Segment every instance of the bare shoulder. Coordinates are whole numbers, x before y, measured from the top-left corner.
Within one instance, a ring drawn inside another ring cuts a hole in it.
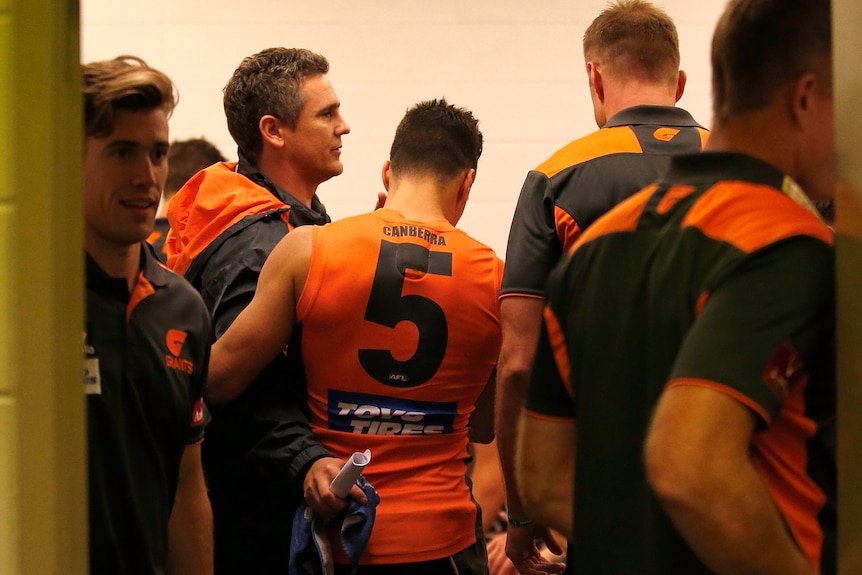
[[[306,259],[310,258],[312,246],[312,239],[315,226],[307,225],[298,227],[292,230],[282,238],[273,250],[267,261],[272,261],[277,262],[281,265],[287,265],[300,259]]]

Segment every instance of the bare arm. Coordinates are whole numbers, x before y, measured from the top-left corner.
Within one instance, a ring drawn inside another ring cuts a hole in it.
[[[532,519],[563,534],[568,539],[572,539],[573,527],[573,496],[575,476],[575,424],[573,420],[563,421],[536,417],[525,411],[521,415],[519,424],[516,465],[518,472],[518,483],[522,501],[527,508]]]
[[[749,450],[755,424],[755,416],[747,407],[720,391],[694,386],[677,386],[666,390],[659,402],[645,443],[645,456],[648,479],[659,500],[677,528],[704,564],[717,574],[741,573],[760,574],[812,575],[816,572],[790,537],[764,482],[751,461]]]
[[[502,347],[497,369],[496,426],[497,443],[506,486],[508,512],[514,517],[525,517],[525,511],[519,497],[515,472],[516,426],[527,388],[541,324],[544,299],[513,296],[501,299],[502,334]]]
[[[496,371],[492,371],[487,383],[475,404],[475,410],[472,412],[469,423],[469,437],[471,442],[485,444],[491,443],[494,439],[495,429],[495,418]]]
[[[178,482],[175,501],[169,522],[169,539],[166,569],[167,575],[211,575],[213,571],[213,544],[212,513],[204,479],[201,461],[200,443],[186,446],[180,465]]]
[[[288,345],[295,321],[296,304],[307,277],[311,253],[312,226],[304,226],[294,230],[282,239],[267,260],[261,272],[254,298],[212,348],[205,398],[210,405],[222,405],[236,399],[246,388],[260,371]]]
[[[504,487],[496,444],[492,442],[488,444],[475,443],[471,445],[473,460],[470,470],[470,476],[473,484],[472,491],[474,497],[481,507],[483,516],[483,529],[487,535],[497,518],[500,510],[504,508],[505,498]]]
[[[511,296],[501,299],[502,332],[502,346],[497,368],[496,417],[496,437],[505,484],[507,509],[510,517],[524,519],[529,517],[519,496],[515,467],[517,423],[528,385],[542,320],[544,299]],[[562,572],[562,564],[546,562],[541,556],[535,542],[542,539],[553,553],[561,554],[562,550],[550,531],[545,526],[538,524],[515,525],[510,523],[507,530],[506,553],[522,575]]]

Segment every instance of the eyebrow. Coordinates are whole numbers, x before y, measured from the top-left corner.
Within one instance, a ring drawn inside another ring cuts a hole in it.
[[[141,142],[134,140],[116,140],[110,143],[105,147],[109,149],[123,147],[146,147]],[[155,147],[169,147],[171,142],[164,140],[162,141],[158,141],[155,143]]]
[[[133,140],[116,140],[111,142],[106,146],[107,148],[120,147],[132,147],[141,146],[140,142]]]
[[[317,112],[318,115],[334,111],[340,108],[341,103],[339,102],[335,102],[321,109]]]

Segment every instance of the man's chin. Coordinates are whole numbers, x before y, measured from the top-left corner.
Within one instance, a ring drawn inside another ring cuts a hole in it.
[[[333,165],[330,170],[328,175],[324,181],[332,178],[342,174],[344,170],[343,165],[339,162],[337,165]]]

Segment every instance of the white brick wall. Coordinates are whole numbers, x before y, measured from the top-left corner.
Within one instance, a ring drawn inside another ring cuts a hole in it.
[[[409,0],[334,0],[325,3],[282,0],[153,0],[143,5],[132,0],[81,0],[82,62],[110,58],[120,54],[135,54],[170,75],[180,90],[180,103],[171,121],[171,138],[204,136],[215,142],[227,157],[235,159],[235,146],[227,131],[221,103],[221,89],[242,58],[270,46],[304,47],[325,54],[331,63],[331,77],[352,132],[344,138],[344,174],[323,184],[318,191],[334,220],[371,209],[381,186],[380,173],[396,126],[406,108],[420,100],[445,96],[450,102],[471,109],[479,119],[486,143],[473,192],[460,226],[503,256],[512,214],[524,174],[562,145],[595,129],[582,61],[581,40],[585,27],[608,3],[604,0],[473,0],[438,0],[432,3]],[[681,103],[704,125],[710,125],[710,108],[708,52],[713,26],[726,0],[653,0],[675,19],[681,36],[682,66],[690,78]]]

